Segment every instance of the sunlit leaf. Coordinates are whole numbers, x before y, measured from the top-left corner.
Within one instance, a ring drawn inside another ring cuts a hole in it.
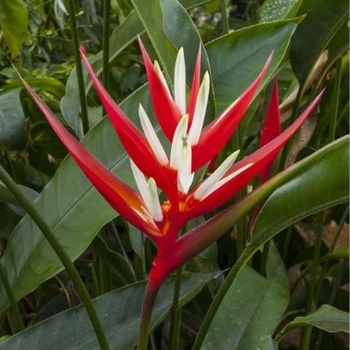
[[[2,30],[4,34],[5,39],[9,47],[12,57],[15,57],[18,53],[25,35],[27,28],[28,19],[26,7],[22,0],[0,0],[0,25]]]

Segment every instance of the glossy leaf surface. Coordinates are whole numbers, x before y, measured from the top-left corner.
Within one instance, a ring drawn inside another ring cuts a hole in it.
[[[212,72],[212,80],[214,87],[217,106],[217,113],[221,112],[233,102],[252,82],[252,77],[256,77],[261,70],[270,54],[273,52],[273,59],[264,81],[266,82],[280,63],[287,49],[291,37],[296,27],[297,20],[291,21],[284,21],[262,24],[238,30],[212,41],[205,46],[207,51],[211,66]],[[264,85],[264,83],[260,85],[260,90]]]
[[[291,43],[291,63],[295,74],[300,82],[305,82],[312,68],[321,54],[326,48],[336,33],[348,19],[349,15],[349,4],[347,0],[337,0],[337,6],[334,6],[334,1],[330,0],[324,0],[321,7],[318,0],[303,1],[299,11],[300,14],[306,14],[306,16],[297,29]]]
[[[288,278],[284,269],[283,263],[275,246],[271,244],[267,266],[267,273],[268,279],[262,276],[247,266],[242,271],[235,281],[232,284],[221,304],[209,329],[203,345],[201,349],[226,350],[249,350],[258,348],[261,340],[273,334],[277,325],[281,319],[289,300],[289,293]]]
[[[29,349],[44,350],[73,350],[81,348],[86,349],[100,349],[84,308],[81,305],[70,309],[29,328],[23,332],[19,333],[0,345],[1,350]],[[106,294],[94,300],[94,304],[101,320],[111,349],[118,350],[125,350],[132,349],[136,342],[138,331],[140,313],[145,286],[145,282],[139,282]],[[183,277],[181,288],[180,305],[183,305],[194,297],[200,291],[207,281],[213,278],[213,274],[201,275],[193,275],[187,272]],[[172,303],[172,293],[174,286],[174,278],[169,278],[164,284],[160,291],[154,311],[152,325],[158,324],[167,315]]]

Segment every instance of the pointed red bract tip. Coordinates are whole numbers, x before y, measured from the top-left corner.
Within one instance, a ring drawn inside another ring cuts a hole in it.
[[[270,99],[266,115],[266,118],[263,126],[259,144],[260,148],[278,136],[281,132],[281,128],[279,106],[278,82],[275,78]],[[269,173],[273,160],[260,172],[260,184],[266,181],[269,175]]]

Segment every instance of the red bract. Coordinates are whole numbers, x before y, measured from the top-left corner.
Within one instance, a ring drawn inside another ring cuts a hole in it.
[[[272,60],[272,55],[268,58],[259,75],[237,100],[232,103],[220,116],[203,128],[210,86],[209,73],[205,73],[200,83],[201,56],[200,49],[197,57],[188,104],[186,98],[186,74],[184,54],[181,48],[176,59],[173,96],[157,63],[153,64],[140,40],[141,50],[145,63],[149,84],[150,93],[155,113],[162,130],[171,143],[171,154],[166,154],[144,109],[140,105],[139,112],[142,131],[136,127],[106,91],[94,73],[82,49],[81,55],[105,109],[126,151],[130,157],[131,169],[137,185],[138,193],[129,187],[107,169],[86,150],[73,136],[68,133],[45,104],[25,82],[25,86],[55,131],[83,171],[95,187],[117,212],[154,240],[160,251],[164,252],[175,243],[184,224],[195,217],[211,211],[217,208],[229,200],[253,178],[266,170],[282,147],[305,120],[319,100],[320,95],[312,102],[292,125],[280,134],[277,86],[275,84],[263,131],[260,147],[256,152],[235,163],[239,151],[234,152],[209,176],[194,184],[194,173],[219,153],[232,135],[250,104]],[[158,195],[159,190],[163,191],[167,199],[161,204]],[[157,267],[157,274],[163,275]]]

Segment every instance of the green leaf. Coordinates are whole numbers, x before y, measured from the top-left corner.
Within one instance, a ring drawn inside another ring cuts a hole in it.
[[[143,29],[140,21],[137,15],[136,11],[132,11],[129,15],[112,33],[110,39],[110,56],[109,60],[111,61],[116,58],[118,54],[120,54],[125,47],[135,40],[137,36]],[[82,136],[81,124],[79,116],[80,110],[79,93],[75,68],[71,73],[66,86],[66,93],[61,102],[61,110],[64,117],[70,126],[78,136]],[[96,74],[100,73],[102,69],[102,52],[93,57],[92,61]],[[91,86],[91,82],[89,78],[87,81],[87,87]],[[87,73],[84,69],[84,77],[87,78]]]
[[[284,184],[273,193],[266,202],[260,212],[255,222],[252,232],[253,236],[266,236],[280,231],[301,219],[328,207],[335,205],[347,199],[349,191],[349,161],[348,138],[345,137],[330,145],[329,152],[321,154],[318,158],[318,164],[311,164],[304,174],[293,179]],[[341,174],[338,169],[342,169]],[[331,159],[330,153],[333,154]]]
[[[294,14],[295,15],[298,8],[300,6],[301,0],[268,0],[263,3],[260,9],[260,18],[261,22],[267,22],[281,20],[287,18],[285,17],[290,17]]]
[[[269,55],[273,52],[274,56],[265,79],[265,82],[271,77],[283,58],[288,47],[290,39],[296,27],[296,20],[291,21],[282,21],[262,24],[241,29],[219,38],[207,44],[206,47],[212,71],[212,79],[214,87],[218,113],[222,111],[227,107],[251,84],[253,80],[260,72]],[[265,85],[261,84],[260,89]]]
[[[29,77],[25,80],[34,88],[39,88],[47,93],[50,93],[54,95],[59,99],[64,95],[65,91],[65,87],[63,83],[56,79],[49,77]],[[1,89],[0,95],[14,89],[23,87],[23,85],[19,79],[15,80],[10,80],[2,90]]]
[[[253,239],[243,252],[227,276],[211,305],[199,331],[193,350],[199,350],[209,327],[223,299],[234,281],[246,265],[257,251],[283,229],[307,216],[311,215],[334,205],[348,201],[349,193],[349,137],[345,136],[328,145],[274,177],[235,204],[204,224],[191,234],[185,234],[181,240],[187,242],[186,251],[196,251],[198,244],[194,245],[193,240],[197,235],[201,237],[199,244],[205,245],[209,244],[226,232],[237,221],[260,202],[269,196],[258,217],[253,228]],[[283,191],[283,198],[280,196]],[[281,210],[288,207],[288,210]],[[339,169],[344,170],[339,173]]]
[[[189,86],[192,78],[193,69],[200,42],[200,38],[196,28],[193,22],[184,8],[180,5],[178,1],[168,0],[154,0],[148,1],[146,7],[143,0],[131,0],[134,6],[151,42],[161,66],[169,82],[172,82],[177,51],[181,47],[183,47],[186,60],[187,81]],[[207,69],[207,62],[203,58],[204,69]],[[206,54],[204,51],[203,55],[206,59]]]
[[[349,247],[341,247],[325,255],[321,258],[321,261],[331,260],[344,259],[348,259],[349,257]]]
[[[207,3],[213,2],[213,0],[179,0],[179,1],[182,5],[184,7],[187,9],[190,9],[198,6],[203,5]]]
[[[280,340],[282,338],[293,329],[310,325],[328,332],[345,332],[349,333],[349,313],[340,310],[330,305],[325,304],[320,307],[317,311],[309,315],[297,317],[291,322],[277,335],[276,339]]]
[[[109,265],[117,275],[118,281],[121,281],[122,285],[123,285],[137,281],[136,280],[135,274],[130,265],[130,264],[123,256],[116,252],[111,250],[107,245],[103,239],[98,235],[97,235],[93,241],[90,246],[93,252],[95,253]]]
[[[301,85],[305,82],[310,72],[320,55],[327,47],[334,36],[343,25],[348,21],[349,11],[349,4],[347,0],[338,0],[335,7],[333,0],[323,0],[321,6],[319,0],[304,0],[300,8],[299,15],[307,14],[305,18],[298,27],[292,39],[290,57],[293,70]]]
[[[22,0],[0,0],[0,25],[2,29],[5,39],[10,50],[12,57],[14,57],[17,55],[25,35],[27,28],[28,19],[26,7]]]
[[[0,350],[11,350],[20,349],[53,350],[100,349],[97,340],[84,308],[80,305],[63,312],[25,330],[17,334],[6,341],[0,344]],[[124,350],[133,349],[137,339],[140,316],[145,287],[145,282],[140,282],[111,292],[93,300],[96,309],[100,318],[111,349],[118,350]],[[156,325],[166,317],[172,304],[174,283],[175,277],[170,277],[161,288],[153,311],[152,326]],[[199,275],[184,273],[181,284],[180,299],[180,306],[184,305],[200,292],[205,283],[213,278],[213,274]]]
[[[25,126],[25,120],[21,104],[19,94],[21,89],[14,89],[16,90],[11,90],[5,94],[0,95],[0,149],[6,149],[11,150],[24,148],[27,140]]]
[[[268,262],[268,277],[267,279],[260,275],[249,267],[245,266],[237,278],[233,282],[225,296],[213,320],[201,349],[230,350],[246,350],[257,349],[262,339],[272,335],[280,321],[287,306],[289,299],[289,287],[287,275],[283,267],[283,263],[275,246],[271,244]]]

